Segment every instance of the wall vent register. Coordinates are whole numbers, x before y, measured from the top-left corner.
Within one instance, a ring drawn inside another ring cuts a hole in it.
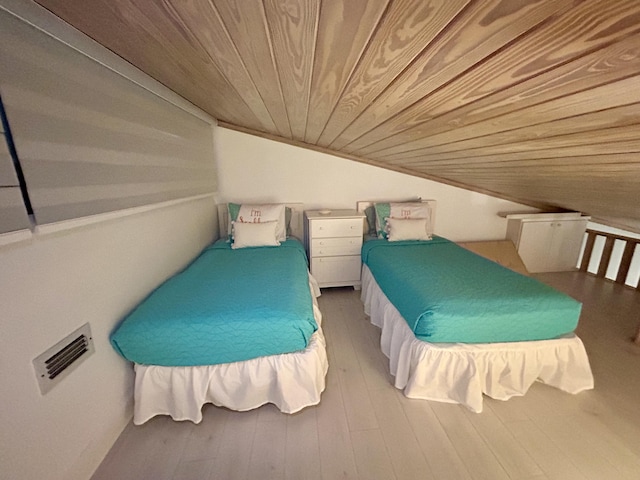
[[[74,370],[95,351],[89,323],[87,323],[60,341],[33,360],[34,367],[41,392],[44,395]]]

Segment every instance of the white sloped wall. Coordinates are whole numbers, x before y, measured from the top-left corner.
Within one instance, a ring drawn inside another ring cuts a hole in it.
[[[383,169],[377,167],[223,128],[216,127],[215,146],[218,170],[218,192],[220,201],[304,202],[306,208],[355,208],[356,202],[364,200],[404,199],[418,196],[438,200],[435,227],[436,234],[458,241],[505,239],[507,221],[497,215],[502,211],[536,211],[529,207],[436,182]]]

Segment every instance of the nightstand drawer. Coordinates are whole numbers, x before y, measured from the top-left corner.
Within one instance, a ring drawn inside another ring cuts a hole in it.
[[[317,238],[312,240],[310,253],[311,257],[333,256],[348,255],[359,255],[361,250],[362,241],[361,237],[335,237],[333,238]]]
[[[361,236],[363,233],[363,221],[361,218],[339,219],[331,218],[333,219],[315,219],[310,222],[310,233],[312,238],[335,237],[348,237]]]
[[[314,277],[321,286],[327,284],[347,284],[351,282],[356,283],[360,281],[361,267],[360,255],[355,256],[327,257],[311,258],[311,272]]]

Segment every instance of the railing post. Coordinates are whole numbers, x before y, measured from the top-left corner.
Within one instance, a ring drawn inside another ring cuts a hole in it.
[[[596,276],[599,277],[604,278],[608,269],[609,264],[615,241],[615,237],[607,236],[606,239],[605,244],[600,261],[599,267]]]
[[[636,243],[630,242],[632,241],[627,241],[616,278],[616,283],[625,284],[635,250]]]
[[[583,253],[582,261],[581,262],[580,271],[587,272],[594,245],[596,234],[593,230],[587,230],[587,239]]]

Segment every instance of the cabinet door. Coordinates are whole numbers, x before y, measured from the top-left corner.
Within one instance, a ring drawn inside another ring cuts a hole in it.
[[[518,246],[517,250],[528,271],[532,273],[549,271],[549,247],[553,234],[552,222],[521,222],[521,227]]]
[[[576,268],[579,255],[583,240],[587,222],[584,220],[565,220],[563,221],[557,221],[553,222],[553,235],[551,247],[553,263],[550,271],[568,271]]]
[[[522,222],[518,247],[518,252],[528,271],[532,273],[543,272],[566,271],[575,269],[581,246],[587,221],[580,219],[574,220],[562,220]]]

